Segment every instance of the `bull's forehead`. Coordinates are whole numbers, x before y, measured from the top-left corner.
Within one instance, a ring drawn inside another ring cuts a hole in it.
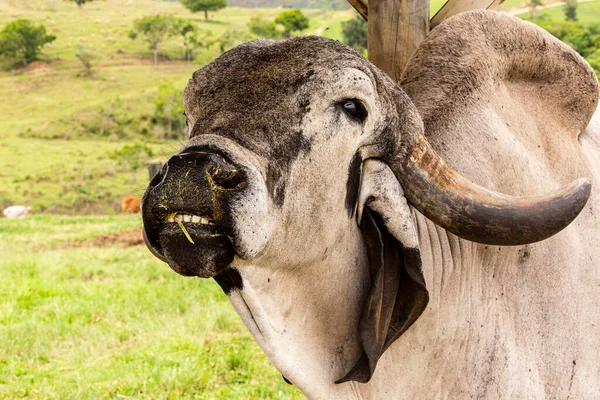
[[[335,72],[351,69],[362,71],[368,76],[373,76],[368,62],[352,49],[332,40],[316,37],[301,37],[283,41],[255,41],[236,47],[194,74],[184,93],[184,107],[192,125],[191,138],[205,134],[220,135],[232,140],[247,149],[268,160],[267,184],[276,203],[283,203],[285,183],[292,162],[300,156],[309,152],[313,146],[312,139],[302,132],[303,122],[313,103],[325,101],[321,98],[315,98],[316,93],[323,97],[324,87],[334,88],[336,84],[330,81]],[[340,100],[332,93],[331,101]]]
[[[369,63],[353,50],[335,41],[318,37],[301,37],[283,41],[270,41],[262,40],[250,42],[233,49],[195,73],[184,94],[184,105],[189,118],[194,122],[211,121],[221,113],[227,114],[230,118],[238,115],[245,120],[247,124],[259,124],[267,120],[272,125],[271,115],[295,119],[305,110],[297,110],[298,105],[306,107],[311,93],[322,84],[325,77],[329,78],[332,71],[350,68],[357,68],[370,75]]]

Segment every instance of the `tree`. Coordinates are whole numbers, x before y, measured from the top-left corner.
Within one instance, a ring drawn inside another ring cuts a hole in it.
[[[84,47],[78,44],[76,50],[75,56],[80,60],[84,67],[84,72],[86,76],[91,77],[93,73],[92,68],[92,60],[97,58],[99,56],[92,50]]]
[[[214,41],[212,38],[212,32],[207,30],[200,30],[189,20],[181,18],[174,20],[173,28],[173,35],[181,36],[183,40],[182,44],[185,52],[185,59],[191,62],[194,58],[194,50],[198,48],[208,48],[212,45]]]
[[[139,34],[144,35],[147,42],[148,42],[153,53],[154,65],[158,64],[158,50],[160,43],[161,43],[172,34],[172,28],[174,21],[172,16],[159,14],[152,16],[146,16],[134,21],[133,29],[129,33],[129,37],[132,39],[136,39]]]
[[[216,43],[217,43],[221,54],[238,44],[251,39],[245,31],[229,29],[221,35],[216,39]]]
[[[543,5],[543,0],[528,0],[527,6],[529,7],[530,11],[530,16],[532,19],[537,18],[539,14],[538,10],[538,6],[539,7]]]
[[[68,1],[75,2],[80,8],[87,2],[91,2],[94,0],[70,0]]]
[[[358,52],[363,53],[368,47],[368,25],[366,21],[360,16],[356,16],[355,18],[342,22],[342,31],[344,39],[344,43],[352,47],[358,51]]]
[[[257,15],[251,18],[248,24],[248,27],[251,33],[259,37],[265,38],[276,39],[282,37],[282,32],[277,29],[277,24],[273,21],[268,21],[263,19],[262,16]]]
[[[31,20],[27,19],[19,19],[6,25],[0,33],[0,55],[19,58],[25,67],[30,62],[37,59],[42,47],[46,44],[55,40],[56,36],[46,34],[46,29],[42,24],[35,26]]]
[[[173,134],[173,131],[183,133],[185,126],[185,120],[182,99],[182,91],[175,88],[172,84],[166,83],[158,85],[158,94],[154,102],[155,106],[153,121],[166,127],[168,131],[164,138],[175,138],[180,137],[183,135]]]
[[[284,26],[284,31],[283,33],[284,37],[290,37],[292,33],[297,31],[301,31],[308,28],[309,24],[309,18],[303,15],[299,9],[296,9],[282,12],[275,20],[275,23]]]
[[[182,5],[189,9],[193,13],[201,11],[204,11],[205,20],[208,20],[208,11],[216,11],[226,7],[227,5],[226,0],[182,0]]]
[[[577,0],[566,0],[565,7],[564,6],[565,15],[565,19],[568,21],[577,21],[576,11],[577,9]]]

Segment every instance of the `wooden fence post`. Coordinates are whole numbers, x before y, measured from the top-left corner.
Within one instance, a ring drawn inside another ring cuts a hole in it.
[[[505,1],[503,0],[448,0],[435,16],[431,18],[430,25],[431,29],[432,29],[444,20],[461,12],[480,9],[494,9]]]
[[[368,0],[368,52],[369,60],[375,64],[397,82],[399,81],[402,73],[410,58],[429,31],[429,0]]]
[[[369,59],[391,77],[398,82],[404,69],[412,55],[430,30],[447,18],[461,12],[479,9],[493,9],[502,4],[505,0],[448,0],[435,16],[429,21],[430,0],[349,0],[348,1],[362,17],[368,21],[368,47]]]
[[[150,180],[151,182],[155,175],[157,175],[161,170],[163,166],[163,163],[159,160],[152,160],[147,164],[149,176],[149,182]]]

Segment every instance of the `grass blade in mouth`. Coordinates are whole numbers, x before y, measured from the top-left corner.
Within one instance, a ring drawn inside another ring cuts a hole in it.
[[[187,239],[193,244],[195,244],[188,232],[183,224],[179,219],[175,218],[175,220],[179,226],[182,230]]]

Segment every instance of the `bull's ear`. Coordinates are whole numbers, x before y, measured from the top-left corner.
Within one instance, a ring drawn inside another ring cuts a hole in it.
[[[355,381],[365,383],[371,379],[378,361],[384,351],[412,325],[425,309],[429,298],[422,271],[417,232],[414,226],[410,209],[403,195],[401,186],[388,166],[380,161],[368,160],[363,163],[362,181],[357,214],[366,245],[371,278],[371,286],[366,299],[359,327],[363,352],[361,357],[349,373],[337,382]]]

